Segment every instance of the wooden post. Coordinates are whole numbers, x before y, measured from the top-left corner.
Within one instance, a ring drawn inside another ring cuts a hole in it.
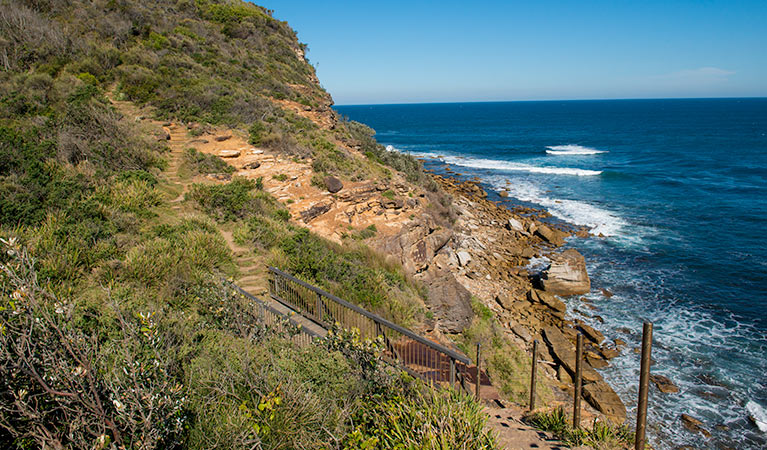
[[[644,450],[645,446],[646,423],[648,398],[649,382],[651,358],[652,337],[653,327],[652,323],[645,322],[643,326],[643,333],[640,374],[639,393],[637,416],[637,421],[635,439],[635,450]]]
[[[480,386],[481,378],[480,349],[480,343],[477,343],[476,348],[476,366],[477,372],[476,385],[475,394],[477,399],[481,398],[480,397]]]
[[[577,336],[576,353],[575,385],[573,419],[573,428],[577,429],[580,425],[581,409],[582,374],[583,344],[583,336],[580,332]]]
[[[530,395],[529,408],[532,412],[535,408],[535,396],[537,373],[538,345],[538,341],[534,340],[533,344],[532,359],[531,383],[530,390]]]
[[[316,317],[320,323],[324,323],[323,310],[322,302],[322,298],[321,294],[317,293],[316,304]]]
[[[450,370],[449,379],[450,387],[453,388],[455,387],[455,369],[456,371],[455,364],[455,360],[451,357],[450,356],[450,360],[449,369]]]

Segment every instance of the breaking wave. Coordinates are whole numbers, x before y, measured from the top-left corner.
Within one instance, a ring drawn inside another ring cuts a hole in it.
[[[457,156],[445,156],[432,153],[413,153],[413,155],[428,158],[438,159],[448,164],[470,168],[517,172],[559,175],[580,176],[597,176],[601,174],[602,170],[594,170],[575,168],[547,166],[536,166],[502,160],[472,158]]]
[[[593,155],[597,154],[608,153],[607,151],[571,144],[566,145],[548,146],[546,152],[547,154],[560,156],[583,155]]]

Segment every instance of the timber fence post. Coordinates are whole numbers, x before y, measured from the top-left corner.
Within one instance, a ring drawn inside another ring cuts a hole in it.
[[[581,407],[582,376],[583,342],[583,336],[580,332],[577,336],[576,351],[575,385],[573,419],[573,428],[577,429],[580,427]]]
[[[651,356],[653,325],[649,322],[645,322],[643,326],[643,332],[641,361],[639,391],[636,432],[635,437],[635,450],[644,450],[645,444],[647,410]]]
[[[538,340],[533,340],[532,361],[531,382],[530,389],[530,393],[529,408],[532,412],[535,408],[535,396],[537,373],[538,345]]]
[[[481,344],[477,342],[476,347],[476,365],[477,373],[475,393],[477,399],[481,398],[480,397],[480,387],[481,377],[480,350]]]

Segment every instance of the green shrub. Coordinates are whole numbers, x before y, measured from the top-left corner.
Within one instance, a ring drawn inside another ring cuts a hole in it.
[[[344,438],[344,448],[392,449],[413,448],[428,450],[479,449],[485,450],[498,449],[495,438],[485,426],[486,420],[481,404],[466,394],[450,389],[436,390],[414,385],[409,390],[370,395],[364,398],[362,406],[354,416],[355,430]]]
[[[623,449],[634,445],[634,434],[626,425],[615,426],[594,418],[591,428],[582,428],[574,429],[571,425],[572,421],[560,406],[552,411],[535,413],[525,419],[532,425],[542,430],[551,432],[566,445],[570,447],[586,446],[597,449]]]
[[[279,208],[279,204],[272,197],[260,190],[261,182],[236,176],[230,183],[215,185],[193,184],[188,195],[194,201],[208,214],[217,220],[223,222],[249,217],[255,214],[271,212]]]
[[[216,155],[212,155],[201,152],[193,148],[188,148],[184,150],[183,163],[190,169],[192,173],[199,174],[231,174],[235,172],[235,168]]]

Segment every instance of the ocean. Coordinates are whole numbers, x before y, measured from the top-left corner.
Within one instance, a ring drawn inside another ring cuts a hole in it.
[[[678,394],[663,394],[651,387],[648,433],[651,444],[660,449],[689,445],[699,448],[767,448],[767,213],[767,99],[673,99],[663,100],[560,101],[347,106],[335,107],[339,113],[376,129],[378,141],[393,151],[405,152],[424,159],[427,168],[444,175],[446,166],[466,178],[478,177],[494,200],[545,208],[558,220],[590,227],[594,238],[571,238],[568,243],[586,256],[593,291],[586,296],[594,311],[579,297],[566,299],[569,316],[581,318],[609,337],[628,341],[628,349],[601,372],[626,403],[633,428],[636,408],[640,357],[631,350],[640,346],[642,321],[654,322],[653,372],[667,376],[681,389]],[[701,420],[713,436],[709,439],[684,429],[679,418],[683,412]],[[497,196],[505,188],[510,198]]]

